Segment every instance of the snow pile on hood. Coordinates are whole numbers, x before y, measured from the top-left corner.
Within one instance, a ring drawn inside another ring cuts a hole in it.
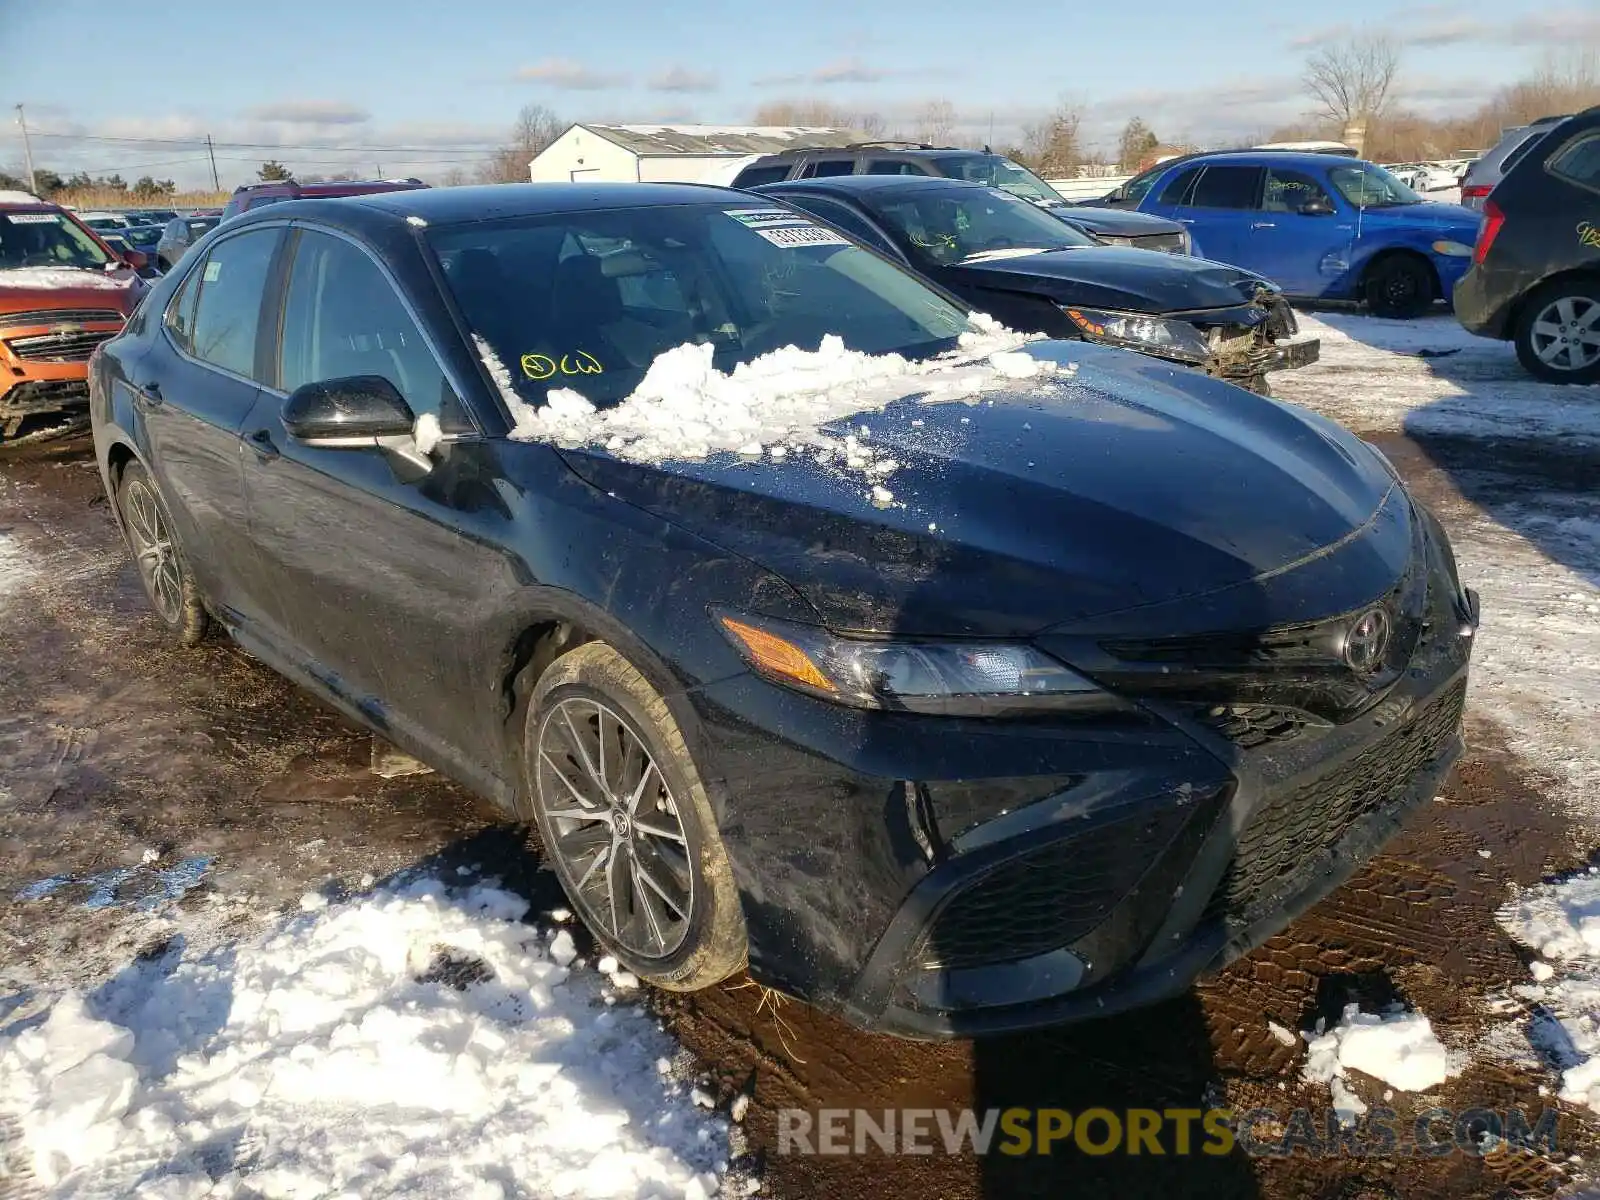
[[[879,411],[906,395],[925,394],[930,401],[967,399],[1011,381],[1055,375],[1057,363],[1036,359],[1018,348],[1031,339],[1006,329],[986,316],[972,315],[975,331],[961,334],[959,350],[929,361],[913,362],[897,354],[873,355],[847,349],[839,336],[827,335],[816,352],[786,346],[722,373],[713,366],[713,346],[685,344],[658,355],[635,391],[618,405],[600,410],[573,389],[552,389],[544,406],[537,408],[522,401],[511,387],[511,375],[480,338],[477,347],[516,421],[512,439],[549,441],[565,447],[597,446],[630,461],[656,463],[671,459],[703,459],[718,451],[784,459],[791,451],[814,446],[824,460],[835,457],[878,477],[888,473],[882,460],[820,433],[821,427],[851,415]]]
[[[0,287],[49,289],[94,288],[121,290],[130,285],[130,275],[121,272],[109,273],[99,270],[71,268],[27,267],[0,270]]]
[[[56,1195],[466,1197],[706,1197],[722,1190],[728,1142],[726,1121],[701,1110],[663,1068],[677,1048],[626,995],[609,1007],[596,975],[573,971],[573,940],[563,929],[550,938],[520,921],[529,905],[519,896],[482,884],[454,894],[431,879],[333,906],[311,895],[307,913],[253,940],[190,957],[176,946],[136,962],[91,996],[69,993],[57,1000],[46,1019],[0,1041],[0,1102],[37,1181]]]
[[[1539,1047],[1563,1069],[1561,1099],[1586,1106],[1600,1114],[1600,874],[1593,867],[1588,874],[1527,889],[1501,909],[1496,919],[1512,937],[1542,956],[1529,966],[1536,983],[1517,987],[1515,993],[1550,1013],[1559,1027],[1546,1030],[1547,1039],[1558,1044]]]
[[[1341,1021],[1325,1032],[1307,1036],[1307,1057],[1302,1074],[1307,1081],[1329,1083],[1340,1119],[1348,1124],[1367,1107],[1349,1086],[1346,1072],[1356,1070],[1403,1091],[1418,1092],[1430,1089],[1459,1073],[1460,1068],[1437,1039],[1427,1018],[1419,1013],[1370,1014],[1362,1012],[1356,1003],[1345,1007]]]

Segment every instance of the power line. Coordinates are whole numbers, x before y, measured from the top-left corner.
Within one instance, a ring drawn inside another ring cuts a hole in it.
[[[326,151],[370,154],[374,153],[421,154],[437,151],[448,153],[489,153],[495,148],[491,145],[459,146],[338,145],[238,142],[215,141],[211,143],[215,148],[240,149],[258,149],[284,151]],[[34,138],[128,144],[178,145],[203,150],[208,144],[207,137],[179,138],[123,137],[30,131]]]

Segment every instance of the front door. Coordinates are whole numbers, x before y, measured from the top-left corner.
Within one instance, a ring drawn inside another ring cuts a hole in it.
[[[324,684],[368,713],[377,725],[403,730],[448,762],[479,741],[495,701],[486,681],[472,678],[482,624],[494,609],[485,592],[512,575],[497,547],[509,512],[491,481],[495,443],[482,440],[396,286],[366,249],[329,231],[299,229],[287,280],[275,388],[264,390],[244,428],[245,470],[251,532],[263,559],[259,585],[267,596],[277,641]],[[416,414],[437,417],[442,434],[431,473],[418,478],[377,447],[333,448],[308,445],[289,437],[280,416],[285,395],[303,384],[359,375],[381,375],[396,387]]]
[[[216,243],[189,274],[163,314],[164,336],[153,339],[150,350],[128,368],[144,430],[146,451],[192,573],[208,601],[226,618],[240,615],[253,619],[260,615],[244,583],[255,553],[249,535],[241,462],[240,429],[259,396],[257,349],[261,313],[283,228],[257,227]]]
[[[1339,199],[1310,174],[1286,168],[1268,167],[1261,208],[1252,224],[1245,260],[1236,264],[1264,275],[1280,285],[1291,296],[1318,297],[1346,273],[1354,231],[1354,215],[1341,208]]]

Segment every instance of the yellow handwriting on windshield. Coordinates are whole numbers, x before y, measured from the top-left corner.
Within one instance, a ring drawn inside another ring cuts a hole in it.
[[[524,374],[533,381],[549,380],[558,373],[570,376],[603,374],[604,369],[601,363],[592,355],[586,352],[578,352],[574,354],[563,354],[559,360],[542,354],[530,353],[521,356],[520,363]]]

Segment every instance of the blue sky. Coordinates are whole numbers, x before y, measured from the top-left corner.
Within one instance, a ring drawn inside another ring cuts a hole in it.
[[[79,0],[1,0],[0,167],[20,167],[23,152],[12,106],[25,103],[37,166],[209,183],[209,167],[190,139],[209,133],[225,146],[217,152],[224,187],[249,178],[263,157],[278,157],[302,174],[343,169],[438,175],[455,164],[470,170],[525,103],[541,103],[569,120],[743,124],[766,101],[809,96],[881,113],[902,129],[929,99],[950,100],[970,133],[1002,143],[1062,98],[1083,106],[1089,137],[1110,146],[1123,121],[1137,112],[1167,139],[1215,142],[1268,130],[1308,111],[1298,77],[1310,46],[1354,29],[1386,30],[1401,42],[1403,102],[1430,113],[1466,109],[1537,66],[1543,54],[1600,44],[1600,9],[1593,3],[1486,0],[1410,5],[1354,0],[1324,7],[1239,0],[1231,11],[1186,0],[1086,5],[1075,11],[1030,0],[815,0],[803,5],[726,0],[609,0],[605,3],[548,5],[508,0],[276,0],[246,4],[142,3],[131,8]]]

